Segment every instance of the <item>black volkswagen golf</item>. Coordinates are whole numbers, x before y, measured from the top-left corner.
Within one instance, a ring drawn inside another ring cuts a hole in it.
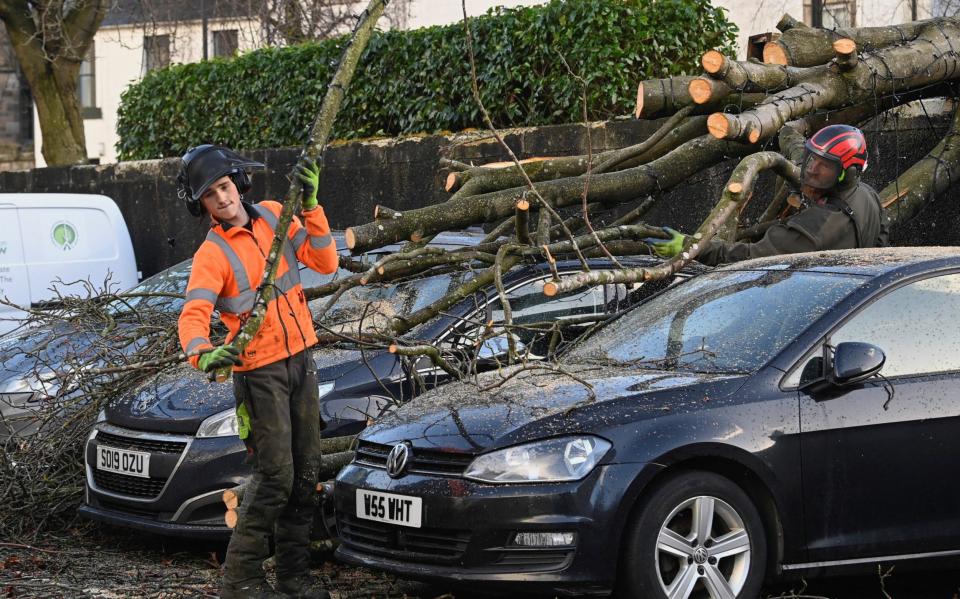
[[[486,374],[473,383],[455,383],[417,398],[362,432],[355,460],[337,477],[335,499],[342,544],[336,553],[341,560],[415,577],[484,584],[487,588],[651,598],[757,598],[764,577],[835,567],[960,556],[960,479],[956,478],[960,441],[960,249],[898,248],[795,255],[750,261],[703,274],[663,292],[580,341],[553,367]]]

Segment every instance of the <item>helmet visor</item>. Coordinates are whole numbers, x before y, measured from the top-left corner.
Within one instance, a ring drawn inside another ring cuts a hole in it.
[[[841,172],[841,167],[839,163],[825,158],[808,150],[805,154],[801,170],[801,180],[802,184],[816,189],[829,189],[833,187],[838,183]]]

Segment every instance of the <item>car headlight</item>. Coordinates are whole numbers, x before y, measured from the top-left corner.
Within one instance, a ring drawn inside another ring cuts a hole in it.
[[[209,417],[202,422],[195,436],[198,438],[210,438],[217,437],[238,436],[238,423],[235,409],[232,408]]]
[[[579,480],[588,475],[611,447],[610,443],[602,438],[591,436],[573,436],[543,440],[507,448],[479,456],[470,465],[464,474],[466,478],[490,483],[558,482]]]
[[[333,390],[335,386],[335,382],[332,381],[328,382],[322,382],[318,383],[318,397],[322,398]]]

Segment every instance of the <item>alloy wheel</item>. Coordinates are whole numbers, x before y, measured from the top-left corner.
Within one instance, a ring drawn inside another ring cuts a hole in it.
[[[745,584],[750,570],[751,544],[743,519],[728,503],[716,497],[703,495],[687,499],[673,509],[661,525],[656,542],[656,570],[661,588],[668,599],[735,599]]]

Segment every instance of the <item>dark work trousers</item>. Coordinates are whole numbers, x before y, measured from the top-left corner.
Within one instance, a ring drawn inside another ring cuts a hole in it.
[[[236,404],[246,403],[250,419],[250,433],[246,441],[254,472],[243,497],[239,519],[230,539],[225,562],[224,585],[234,587],[265,578],[261,563],[269,556],[269,536],[275,535],[276,574],[279,581],[309,573],[309,533],[317,497],[316,486],[321,457],[320,442],[321,426],[315,365],[305,350],[290,357],[250,371],[233,373]]]

